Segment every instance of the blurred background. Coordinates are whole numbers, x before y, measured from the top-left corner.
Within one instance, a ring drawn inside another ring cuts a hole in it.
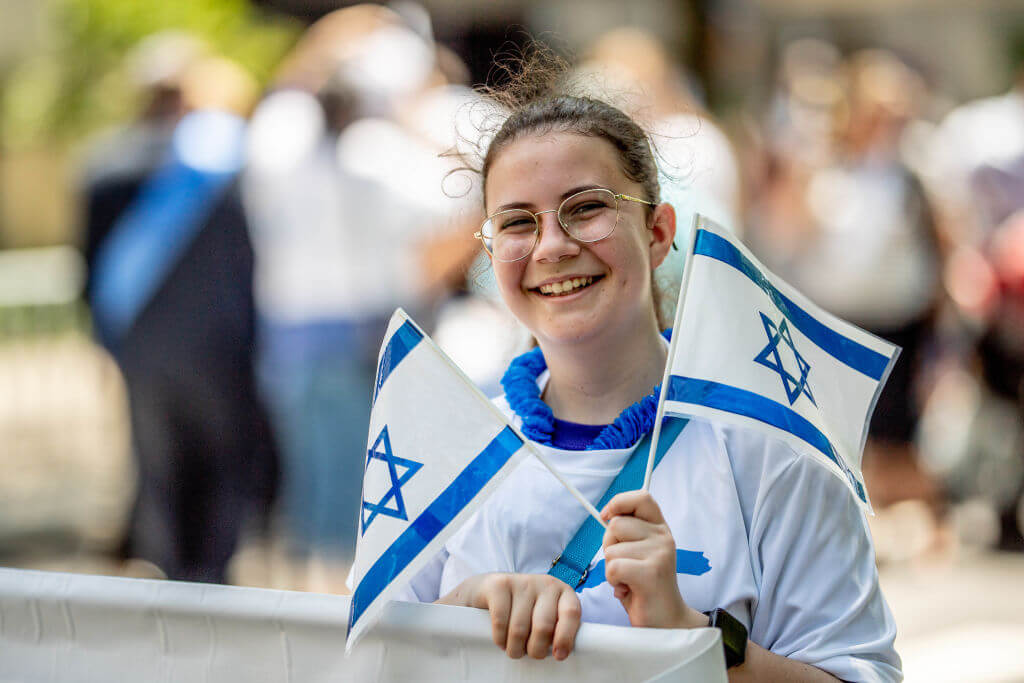
[[[567,57],[582,88],[618,102],[647,126],[659,154],[665,199],[710,214],[738,233],[766,265],[829,310],[904,347],[873,419],[863,467],[877,515],[870,519],[884,588],[896,616],[908,680],[1024,681],[1024,245],[1024,4],[1010,0],[570,0],[429,0],[360,5],[332,0],[0,0],[0,565],[342,593],[352,557],[374,360],[387,318],[399,304],[418,320],[486,392],[493,395],[506,362],[530,343],[497,303],[472,233],[482,220],[477,182],[448,151],[472,153],[489,116],[471,86],[502,83],[493,59],[536,37]]]

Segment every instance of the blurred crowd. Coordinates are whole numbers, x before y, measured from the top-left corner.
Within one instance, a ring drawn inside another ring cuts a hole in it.
[[[403,306],[488,394],[498,393],[501,370],[531,340],[501,309],[473,234],[483,217],[477,178],[460,167],[475,152],[482,124],[497,114],[470,87],[468,69],[453,52],[434,41],[429,15],[413,3],[392,8],[363,4],[331,13],[308,28],[263,93],[245,70],[184,33],[157,34],[138,44],[129,61],[147,104],[137,119],[90,142],[81,170],[89,301],[97,339],[116,361],[126,383],[137,489],[119,556],[144,560],[168,578],[225,582],[240,543],[276,538],[291,567],[289,587],[340,591],[353,558],[371,391],[379,342],[392,310]],[[876,410],[865,452],[864,472],[879,519],[911,500],[924,521],[919,545],[878,540],[880,560],[940,545],[963,511],[970,510],[973,542],[1024,551],[1024,72],[1010,92],[950,108],[915,66],[883,48],[846,52],[818,39],[786,44],[764,113],[722,122],[706,109],[689,75],[659,40],[637,29],[619,28],[580,50],[572,75],[584,88],[619,104],[647,126],[661,162],[663,197],[685,216],[699,210],[737,232],[769,268],[830,311],[904,348]],[[679,284],[681,256],[657,273],[666,288]]]

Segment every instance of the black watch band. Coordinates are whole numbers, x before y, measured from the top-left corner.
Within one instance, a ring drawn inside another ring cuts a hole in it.
[[[725,655],[726,667],[731,668],[744,663],[748,634],[746,627],[738,620],[721,607],[705,613],[709,618],[709,627],[720,628]]]

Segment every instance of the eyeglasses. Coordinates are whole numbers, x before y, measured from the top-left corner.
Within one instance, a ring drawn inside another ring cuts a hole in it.
[[[559,224],[566,234],[579,242],[592,243],[606,238],[612,234],[618,222],[620,201],[630,201],[656,207],[654,203],[628,195],[615,193],[608,189],[595,188],[576,193],[564,199],[557,208],[534,213],[525,209],[510,209],[497,212],[488,217],[474,236],[482,241],[484,247],[493,258],[501,262],[514,262],[527,257],[536,246],[540,233],[540,214],[555,213]]]

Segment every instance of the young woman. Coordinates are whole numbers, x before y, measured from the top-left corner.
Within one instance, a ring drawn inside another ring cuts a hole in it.
[[[583,508],[534,460],[526,460],[408,587],[406,598],[489,609],[495,642],[512,657],[568,657],[581,621],[682,629],[708,626],[706,613],[721,607],[750,632],[741,663],[728,669],[733,680],[900,680],[900,661],[894,650],[895,624],[878,588],[873,549],[864,517],[843,483],[814,460],[797,455],[788,446],[747,430],[693,420],[683,428],[654,473],[650,490],[617,494],[601,512],[609,528],[581,586],[572,587],[546,573],[585,519]],[[656,166],[646,134],[627,115],[600,100],[542,93],[515,107],[490,144],[482,168],[487,219],[479,234],[491,258],[498,289],[509,309],[533,334],[539,347],[515,360],[504,377],[500,405],[523,431],[586,496],[598,501],[641,439],[651,429],[668,346],[657,319],[652,273],[670,251],[677,226],[673,206],[660,202]]]

